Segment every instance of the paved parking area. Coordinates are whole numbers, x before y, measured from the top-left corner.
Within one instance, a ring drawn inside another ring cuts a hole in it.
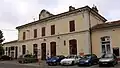
[[[94,65],[89,67],[88,65],[88,67],[84,66],[82,66],[78,67],[77,65],[71,66],[48,66],[45,62],[41,62],[40,66],[38,63],[36,63],[22,64],[21,64],[16,61],[0,61],[0,68],[120,68],[120,63],[114,67],[106,67],[108,66],[104,67],[99,67],[98,65]]]

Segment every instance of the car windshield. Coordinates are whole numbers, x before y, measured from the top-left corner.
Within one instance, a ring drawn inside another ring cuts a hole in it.
[[[83,56],[84,59],[88,59],[91,58],[91,55],[87,55]]]
[[[113,58],[113,55],[111,54],[105,54],[107,55],[103,55],[102,58]]]
[[[74,56],[70,55],[72,56],[68,56],[65,58],[75,58],[75,56]]]

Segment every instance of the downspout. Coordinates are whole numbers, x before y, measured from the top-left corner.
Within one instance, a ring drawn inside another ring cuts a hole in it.
[[[91,55],[93,53],[92,50],[92,32],[91,25],[90,14],[91,10],[89,10],[89,34],[90,38],[89,36],[90,40],[90,47]]]

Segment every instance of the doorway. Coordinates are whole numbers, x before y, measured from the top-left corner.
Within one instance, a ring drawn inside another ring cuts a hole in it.
[[[69,51],[70,55],[77,55],[77,40],[75,39],[71,39],[73,40],[69,40]]]
[[[46,60],[46,43],[42,43],[41,46],[41,60]]]
[[[23,55],[26,54],[26,45],[22,45],[22,53]]]
[[[15,59],[17,59],[18,53],[18,47],[16,45],[15,50]]]
[[[51,56],[51,57],[56,56],[56,42],[51,42],[50,44]]]
[[[115,48],[113,48],[113,53],[117,56],[119,56],[119,48],[117,47]]]

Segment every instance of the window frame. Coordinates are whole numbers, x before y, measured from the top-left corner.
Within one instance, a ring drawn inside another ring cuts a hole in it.
[[[27,39],[26,38],[26,32],[23,32],[23,40]]]
[[[51,25],[51,35],[55,35],[55,25]]]
[[[71,20],[70,22],[69,20],[69,31],[71,32],[75,31],[75,20]]]
[[[34,38],[37,38],[37,29],[34,29]]]
[[[42,32],[42,36],[45,36],[46,34],[46,27],[42,27],[41,34]]]

